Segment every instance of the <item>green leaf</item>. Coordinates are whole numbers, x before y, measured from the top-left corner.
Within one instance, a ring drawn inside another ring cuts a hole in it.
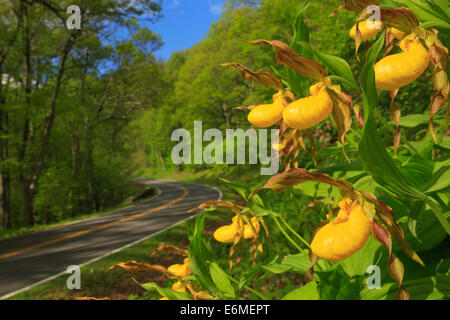
[[[347,80],[347,79],[337,76],[329,76],[328,78],[332,81],[336,81],[341,83],[344,87],[346,89],[354,92],[358,92],[359,94],[360,90],[359,85]]]
[[[422,158],[416,155],[409,157],[402,157],[398,156],[397,159],[404,159],[404,160],[400,168],[400,170],[407,180],[415,187],[420,190],[429,182],[432,175],[435,164],[431,161]]]
[[[279,263],[272,263],[262,266],[263,269],[274,274],[280,274],[291,271],[292,267],[293,266],[289,266],[283,265]]]
[[[399,124],[400,126],[408,128],[413,128],[423,124],[428,124],[429,122],[430,116],[426,114],[411,114],[402,117]]]
[[[409,128],[413,128],[417,127],[421,125],[424,125],[429,123],[430,115],[426,113],[424,114],[414,114],[403,116],[400,121],[399,125],[402,127]],[[435,117],[434,122],[437,123],[444,125],[446,121],[444,117]],[[391,123],[394,125],[393,121]]]
[[[447,234],[433,213],[429,210],[422,210],[415,218],[411,217],[402,217],[399,221],[401,227],[405,236],[405,241],[409,243],[417,252],[421,252],[428,250],[437,246],[445,239]],[[413,221],[415,225],[415,236],[408,226],[411,221]],[[448,218],[450,214],[445,214],[446,218]]]
[[[450,137],[443,137],[442,140],[442,142],[439,142],[438,146],[444,148],[448,150],[450,150]]]
[[[360,292],[362,288],[362,284],[358,282],[355,278],[351,279],[338,263],[335,268],[330,271],[324,272],[317,271],[320,281],[318,288],[319,293],[322,300],[360,300]]]
[[[333,188],[332,186],[316,182],[306,182],[299,186],[300,190],[306,195],[315,199],[320,198],[332,198],[337,195],[338,197],[340,194],[340,192],[338,188]]]
[[[450,259],[446,259],[441,261],[440,262],[436,268],[436,274],[448,274],[450,271]]]
[[[383,245],[372,236],[371,235],[364,247],[348,258],[340,262],[343,269],[350,277],[352,277],[365,274],[369,266],[374,265],[374,262],[377,251]]]
[[[304,21],[303,16],[305,11],[308,7],[310,1],[308,0],[299,7],[297,15],[293,25],[294,35],[292,42],[290,43],[290,47],[303,56],[309,58],[311,58],[313,54],[311,51],[311,47],[306,46],[310,44],[310,36],[309,29]],[[310,80],[291,69],[286,67],[287,81],[289,88],[295,93],[297,97],[303,97],[307,95]]]
[[[216,292],[217,290],[211,277],[209,273],[208,260],[205,247],[203,243],[203,237],[202,233],[204,228],[204,224],[205,214],[201,213],[196,217],[194,233],[193,237],[192,237],[188,252],[190,263],[190,267],[192,272],[196,277],[198,281],[204,289],[210,292]]]
[[[407,281],[403,283],[404,288],[409,292],[411,300],[448,300],[450,297],[450,276],[447,274],[439,274],[435,276]],[[361,291],[361,300],[393,300],[397,299],[397,285],[394,283],[389,283],[382,285],[381,289],[370,289],[366,288]]]
[[[311,267],[311,262],[309,256],[309,252],[308,250],[304,250],[304,252],[299,254],[289,255],[284,258],[281,263],[281,267],[282,266],[289,268],[290,268],[291,271],[297,272],[301,274],[306,274],[307,272]]]
[[[308,0],[299,6],[297,14],[293,26],[294,34],[293,39],[290,45],[294,50],[298,52],[302,55],[308,58],[312,58],[310,50],[306,50],[300,43],[310,44],[310,32],[308,27],[304,21],[303,17],[305,12],[309,6],[311,0]]]
[[[280,300],[319,300],[320,298],[317,287],[318,287],[316,282],[314,281],[310,281],[302,287],[294,290],[289,293]]]
[[[133,278],[134,281],[144,289],[148,291],[152,291],[156,290],[161,296],[169,298],[169,300],[191,300],[187,294],[186,293],[178,292],[174,291],[170,289],[159,287],[156,283],[152,282],[141,284],[136,280]]]
[[[450,212],[445,212],[441,206],[434,198],[430,197],[426,197],[425,200],[427,204],[431,209],[438,220],[442,226],[446,231],[449,236],[450,234],[450,229],[449,214]]]
[[[244,185],[234,182],[228,180],[223,178],[220,178],[220,180],[226,183],[235,191],[244,199],[247,199],[250,192],[248,186]]]
[[[423,194],[416,189],[409,183],[395,164],[385,149],[374,122],[373,116],[369,115],[369,118],[366,120],[360,144],[360,155],[363,162],[365,170],[373,177],[376,182],[399,196],[406,197],[412,197],[416,199],[423,199]]]
[[[381,36],[372,46],[368,52],[366,56],[367,62],[363,67],[361,73],[360,79],[363,96],[364,114],[366,120],[372,113],[377,103],[378,97],[377,91],[375,85],[375,72],[373,67],[377,58],[381,51],[383,47],[384,43],[384,36]]]
[[[365,171],[369,173],[374,179],[378,183],[399,196],[412,197],[418,199],[423,199],[423,194],[410,185],[392,160],[386,150],[376,127],[374,119],[373,112],[378,100],[377,89],[376,91],[375,80],[374,63],[382,48],[384,43],[384,38],[382,35],[375,43],[367,53],[367,62],[364,66],[361,73],[361,84],[363,96],[365,123],[359,149],[361,158],[363,162]]]
[[[213,281],[216,287],[225,297],[230,298],[235,298],[235,291],[233,286],[232,286],[227,274],[226,274],[220,266],[216,263],[211,263],[210,268],[210,273]]]
[[[301,51],[303,52],[305,56],[312,57],[314,56],[314,50],[310,43],[303,41],[296,41],[297,42],[293,43],[294,47],[296,44],[300,46],[301,47],[297,47],[299,51]]]
[[[348,63],[344,60],[341,58],[334,56],[322,53],[320,53],[316,51],[316,55],[338,76],[342,77],[343,78],[352,84],[352,87],[358,87],[358,85],[354,77],[350,67]]]
[[[421,27],[426,29],[429,28],[441,28],[450,30],[450,24],[442,21],[429,21],[422,24]]]
[[[275,274],[279,274],[287,272],[297,272],[303,275],[306,274],[312,265],[309,256],[309,251],[305,249],[302,253],[285,256],[280,262],[275,262],[279,259],[275,259],[267,265],[263,265],[262,268],[265,270]],[[319,263],[318,263],[322,270],[326,270],[329,266],[325,260],[319,260]]]
[[[264,208],[256,201],[254,201],[254,195],[248,202],[248,208],[259,217],[268,216],[279,216],[279,214],[272,211]]]
[[[442,2],[442,1],[417,0],[416,0],[396,0],[397,3],[401,4],[410,8],[418,17],[424,24],[428,21],[438,21],[444,23],[444,24],[450,22],[450,17],[448,13],[448,10]]]
[[[448,188],[450,185],[450,159],[442,162],[437,163],[434,169],[433,175],[430,180],[423,188],[424,191],[428,193],[435,192],[444,189]]]

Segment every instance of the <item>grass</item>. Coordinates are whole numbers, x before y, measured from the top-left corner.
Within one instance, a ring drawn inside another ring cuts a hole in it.
[[[91,297],[102,298],[107,297],[115,300],[132,299],[159,299],[160,297],[155,293],[145,291],[133,281],[132,276],[140,283],[155,282],[164,287],[168,281],[163,274],[156,272],[143,272],[133,275],[119,268],[107,272],[107,268],[117,263],[134,260],[140,262],[146,262],[167,266],[177,263],[182,263],[184,257],[177,255],[161,253],[154,257],[149,256],[161,243],[165,243],[187,249],[189,242],[189,237],[193,230],[195,219],[192,219],[165,231],[123,251],[111,255],[81,268],[81,290],[67,290],[66,282],[69,275],[64,275],[9,298],[13,300],[59,300],[74,299],[80,297]],[[240,196],[217,178],[226,176],[230,180],[249,181],[257,182],[260,176],[246,170],[242,171],[237,167],[227,173],[222,170],[207,170],[195,172],[184,172],[180,173],[170,172],[159,173],[156,177],[149,171],[141,176],[206,184],[217,187],[221,190],[225,201],[238,201]],[[217,227],[224,225],[224,221],[230,220],[232,215],[226,211],[218,209],[215,213],[207,216],[206,222],[208,227],[204,232],[210,236]]]

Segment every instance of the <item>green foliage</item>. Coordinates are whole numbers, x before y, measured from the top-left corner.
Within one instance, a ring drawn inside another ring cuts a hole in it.
[[[374,64],[382,54],[385,38],[383,33],[359,52],[364,62],[359,62],[354,58],[353,43],[347,31],[355,22],[356,14],[340,11],[338,19],[329,19],[311,12],[332,12],[337,5],[329,1],[312,2],[303,1],[293,17],[292,37],[287,42],[281,33],[276,38],[288,43],[303,56],[317,58],[326,66],[331,80],[341,83],[343,88],[356,95],[357,102],[363,101],[364,128],[360,133],[354,124],[347,136],[350,163],[346,162],[341,149],[334,140],[330,147],[321,138],[315,148],[323,147],[315,159],[306,153],[299,155],[299,165],[316,173],[325,173],[336,179],[343,179],[352,184],[356,190],[369,192],[393,210],[394,214],[387,223],[378,216],[376,222],[383,225],[397,223],[402,227],[384,239],[384,244],[390,243],[392,235],[393,246],[387,250],[379,240],[381,235],[371,236],[364,247],[348,258],[336,263],[319,259],[314,265],[315,273],[311,275],[313,265],[307,249],[314,235],[315,228],[332,214],[336,202],[342,198],[341,189],[314,180],[288,189],[276,194],[272,191],[263,190],[249,200],[250,182],[240,183],[223,179],[248,203],[242,214],[253,214],[265,220],[270,236],[259,234],[265,249],[256,257],[256,264],[249,269],[250,258],[237,253],[240,261],[227,276],[219,266],[225,263],[224,251],[207,250],[208,244],[196,228],[190,249],[195,260],[194,274],[203,288],[208,288],[220,298],[240,297],[247,289],[253,298],[258,291],[265,297],[277,297],[285,299],[393,299],[399,292],[399,284],[410,293],[412,299],[447,299],[448,293],[446,289],[448,265],[440,262],[437,272],[403,260],[411,257],[420,261],[413,253],[418,251],[426,257],[426,263],[437,264],[436,257],[430,258],[426,255],[445,242],[449,232],[448,217],[448,153],[444,139],[435,146],[426,129],[429,118],[424,112],[428,107],[431,90],[426,74],[417,82],[403,89],[396,100],[406,116],[399,122],[404,134],[396,155],[391,147],[394,130],[391,123],[385,120],[389,113],[382,107],[390,104],[389,96],[376,90]],[[231,38],[244,34],[251,41],[253,32],[243,32],[246,26],[257,25],[261,20],[254,19],[245,24],[239,23],[248,16],[253,18],[270,6],[273,12],[282,12],[291,2],[274,10],[279,1],[264,1],[258,6],[232,6],[224,14],[220,22],[214,26],[206,39],[189,51],[174,86],[175,95],[184,103],[178,123],[185,123],[187,128],[204,105],[213,107],[200,118],[209,124],[214,124],[213,108],[225,103],[252,104],[271,97],[263,89],[254,87],[250,92],[238,77],[230,83],[232,75],[214,68],[212,60],[217,59],[217,63],[238,61],[259,71],[259,66],[270,65],[274,73],[299,97],[309,95],[307,91],[311,81],[286,68],[278,66],[260,54],[257,48],[240,44],[228,47]],[[372,265],[381,267],[382,289],[366,289],[367,272]],[[292,287],[291,283],[283,288],[267,289],[265,281],[278,277],[285,279],[291,275],[296,279],[303,279],[301,285]],[[432,12],[433,17],[442,17],[442,2],[435,5],[428,1],[413,1],[430,6],[425,11]],[[216,127],[230,126],[236,118],[223,115]],[[321,125],[314,134],[326,133],[337,135],[329,126]],[[213,58],[204,54],[219,45],[223,49]],[[423,20],[445,29],[445,25],[429,17]],[[248,243],[239,244],[239,250],[248,251],[252,245]],[[445,128],[445,118],[437,116],[436,123]],[[410,7],[423,17],[424,13],[410,2]],[[237,243],[231,246],[230,255],[236,255]],[[202,217],[195,227],[204,228]],[[412,249],[405,246],[402,231]],[[198,261],[210,261],[210,269]],[[447,259],[446,253],[439,252],[439,258]],[[265,21],[284,16],[274,14]],[[228,38],[219,37],[228,30]],[[226,60],[220,61],[223,52]],[[266,34],[265,39],[274,39]]]
[[[317,283],[313,282],[310,282],[300,288],[296,289],[292,291],[282,298],[282,300],[319,300],[320,296],[317,289]]]
[[[129,1],[82,1],[78,3],[83,13],[83,28],[79,31],[68,31],[65,25],[66,15],[62,14],[71,3],[67,1],[42,1],[38,3],[4,1],[0,1],[2,19],[0,41],[0,127],[2,131],[0,142],[1,184],[0,229],[58,222],[66,218],[102,210],[109,206],[116,206],[128,197],[133,190],[126,180],[131,176],[134,168],[129,155],[133,146],[129,142],[139,135],[129,124],[146,110],[159,106],[167,80],[162,67],[155,59],[152,53],[161,46],[160,36],[137,23],[137,19],[144,14],[154,13],[154,18],[158,18],[161,8],[156,1],[134,1],[131,7]],[[130,39],[118,43],[108,27],[129,29]]]

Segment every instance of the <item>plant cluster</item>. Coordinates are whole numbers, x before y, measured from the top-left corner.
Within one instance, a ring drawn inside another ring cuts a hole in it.
[[[345,59],[315,51],[309,43],[309,30],[303,16],[310,1],[301,4],[295,24],[294,39],[290,45],[277,40],[251,40],[254,45],[269,45],[276,52],[276,63],[287,68],[284,73],[255,72],[239,63],[225,63],[225,67],[236,67],[245,79],[275,90],[271,103],[236,108],[249,110],[248,121],[257,128],[277,127],[281,131],[281,142],[272,148],[278,148],[285,171],[272,177],[260,188],[251,191],[246,185],[230,184],[245,200],[245,205],[224,201],[211,201],[195,209],[205,210],[198,215],[184,263],[170,268],[136,263],[119,265],[130,271],[161,269],[175,279],[171,289],[163,288],[154,283],[141,284],[145,289],[156,290],[166,299],[273,299],[384,299],[396,297],[400,299],[444,299],[449,297],[449,257],[439,256],[438,261],[421,259],[421,253],[432,252],[450,235],[448,203],[449,197],[449,151],[442,147],[448,128],[448,120],[434,121],[440,110],[448,103],[449,83],[447,72],[448,50],[440,39],[439,29],[449,29],[446,1],[403,1],[345,0],[340,8],[361,13],[349,34],[355,41],[360,70],[354,73]],[[402,119],[395,101],[398,90],[416,81],[429,67],[433,73],[431,105],[426,121],[429,130],[421,130],[424,115],[408,115]],[[205,217],[218,207],[234,212],[234,218],[216,230],[210,240],[204,235]],[[331,117],[337,129],[337,146],[325,144],[318,149],[315,143],[315,132]],[[287,285],[271,293],[264,285],[264,281],[278,275],[290,280],[292,274],[302,279],[302,286]],[[380,266],[382,287],[376,290],[366,287],[367,271],[371,266]],[[385,106],[379,104],[379,91],[390,91],[393,123],[383,117]],[[381,12],[380,29],[371,29],[366,8],[378,4]],[[316,164],[341,160],[338,164],[306,169],[300,167],[302,153],[309,153]],[[401,129],[421,131],[420,138],[412,140],[404,137]],[[228,251],[227,264],[213,252],[225,247]],[[305,225],[315,224],[312,232],[303,224],[305,216],[313,214],[317,217]],[[299,81],[310,87],[307,96],[300,88]],[[366,42],[364,58],[359,58],[362,42]],[[386,137],[394,139],[393,147],[386,147]]]

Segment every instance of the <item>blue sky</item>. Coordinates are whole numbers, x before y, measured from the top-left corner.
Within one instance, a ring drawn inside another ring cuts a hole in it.
[[[148,26],[151,30],[161,35],[162,39],[165,44],[162,49],[155,52],[155,56],[167,60],[173,52],[189,48],[202,39],[210,28],[212,22],[217,21],[220,17],[224,0],[163,0],[163,12],[164,17],[155,23]]]

